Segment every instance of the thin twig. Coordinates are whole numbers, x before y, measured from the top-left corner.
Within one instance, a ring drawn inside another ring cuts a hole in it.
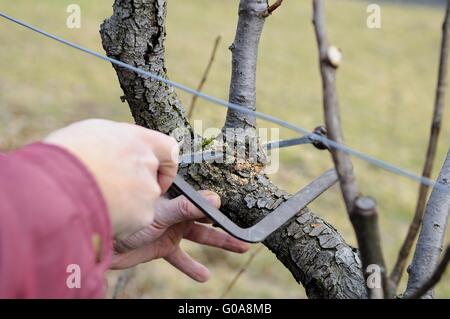
[[[333,147],[331,152],[340,183],[342,193],[349,217],[352,223],[357,239],[362,261],[364,276],[367,280],[371,274],[368,267],[376,264],[380,272],[382,287],[367,287],[370,298],[382,298],[390,296],[386,278],[386,269],[381,247],[378,223],[378,216],[375,200],[369,197],[365,197],[360,195],[353,170],[353,166],[349,155]],[[340,119],[339,103],[336,88],[336,71],[341,61],[341,55],[340,50],[333,46],[329,46],[326,32],[324,6],[324,0],[313,0],[314,14],[313,20],[319,51],[320,68],[322,77],[324,112],[328,138],[343,145],[344,141]]]
[[[450,245],[448,245],[446,250],[442,259],[431,276],[415,293],[408,297],[406,298],[411,299],[419,299],[435,286],[441,279],[443,274],[444,274],[448,265],[450,261]]]
[[[222,38],[222,36],[220,33],[216,38],[214,44],[213,49],[210,56],[209,61],[198,86],[197,89],[198,92],[201,92],[206,82],[214,61],[217,53],[218,48]],[[189,120],[192,116],[198,97],[198,95],[193,95],[189,109],[188,114],[188,115]]]
[[[123,297],[127,286],[134,275],[135,271],[135,268],[130,268],[125,270],[120,273],[115,285],[114,290],[112,297],[112,299],[124,298]]]
[[[239,270],[236,274],[233,279],[222,294],[220,298],[221,299],[225,298],[226,295],[230,292],[237,282],[241,276],[248,268],[258,253],[262,250],[264,246],[263,245],[259,245],[257,249],[252,252],[248,259],[245,263]]]
[[[269,6],[266,13],[265,13],[264,17],[268,17],[269,16],[277,9],[282,5],[283,1],[284,0],[276,0],[276,2]]]
[[[436,92],[434,110],[430,134],[424,167],[421,175],[430,179],[432,173],[437,147],[439,135],[441,129],[442,117],[445,101],[449,47],[450,7],[450,0],[448,0],[446,15],[442,28],[443,31],[442,36],[438,80]],[[394,268],[390,276],[390,280],[396,289],[404,272],[408,258],[417,235],[423,216],[430,187],[424,184],[420,184],[418,198],[414,217],[409,227],[407,235],[401,248]]]

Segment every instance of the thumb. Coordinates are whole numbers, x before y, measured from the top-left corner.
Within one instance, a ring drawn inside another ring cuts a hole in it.
[[[157,203],[155,210],[155,218],[154,223],[164,227],[169,227],[178,223],[188,221],[194,221],[205,217],[205,215],[191,202],[184,196],[180,196],[171,200],[164,200]],[[212,205],[218,209],[220,206],[220,197],[215,192],[202,190],[198,192]]]
[[[122,240],[116,240],[114,247],[117,252],[122,253],[142,246],[157,239],[171,226],[182,222],[198,220],[206,216],[184,196],[180,196],[171,200],[164,198],[160,198],[155,204],[155,217],[151,224]],[[209,191],[198,191],[212,206],[220,207],[220,198],[216,193]]]

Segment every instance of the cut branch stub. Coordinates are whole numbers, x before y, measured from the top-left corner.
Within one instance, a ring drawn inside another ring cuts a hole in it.
[[[342,59],[342,51],[338,48],[334,46],[330,46],[327,51],[327,59],[328,61],[333,67],[338,68],[341,63]]]
[[[381,285],[368,286],[371,299],[380,299],[384,298],[383,286],[387,287],[386,276],[386,270],[383,256],[381,253],[381,241],[378,229],[378,214],[376,208],[376,202],[373,198],[365,196],[360,196],[355,201],[354,207],[351,213],[350,217],[355,230],[363,264],[363,270],[366,279],[373,275],[379,276],[379,282]],[[377,268],[373,269],[375,265]]]

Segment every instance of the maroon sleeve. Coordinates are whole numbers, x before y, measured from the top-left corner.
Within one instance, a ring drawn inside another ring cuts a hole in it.
[[[105,292],[105,282],[104,273],[109,267],[112,251],[111,228],[106,205],[101,193],[93,177],[77,158],[62,148],[42,143],[36,143],[9,154],[0,156],[0,298],[102,298]]]

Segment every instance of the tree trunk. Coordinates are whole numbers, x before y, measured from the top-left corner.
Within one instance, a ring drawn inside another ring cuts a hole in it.
[[[291,272],[295,279],[305,287],[308,298],[367,298],[367,294],[358,253],[355,249],[348,245],[334,228],[306,207],[281,228],[269,237],[264,243]],[[268,214],[291,196],[273,184],[263,172],[263,163],[252,164],[243,162],[206,164],[205,163],[180,166],[180,172],[188,182],[198,189],[209,189],[217,192],[222,198],[222,211],[241,226],[250,226]],[[109,56],[165,77],[164,55],[166,0],[115,0],[113,17],[105,21],[101,27],[103,46]],[[127,101],[137,124],[169,134],[174,134],[178,140],[194,137],[193,131],[187,119],[183,108],[174,90],[166,84],[148,79],[116,66],[120,84],[124,92],[123,100]],[[229,114],[228,123],[243,121],[252,128],[253,121],[239,114]],[[250,3],[258,0],[244,0]]]

